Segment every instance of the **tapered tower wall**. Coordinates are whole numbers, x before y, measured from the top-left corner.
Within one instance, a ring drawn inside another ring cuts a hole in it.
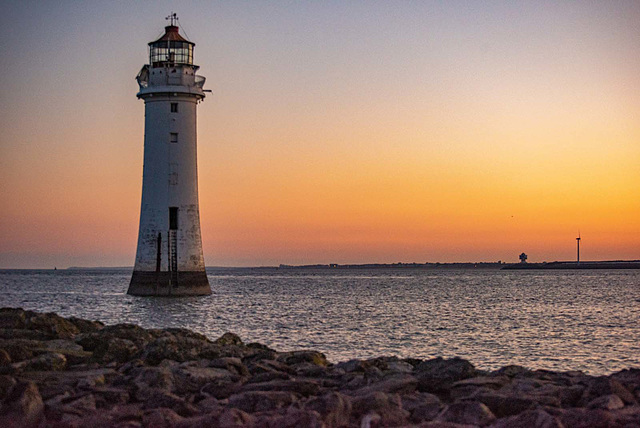
[[[138,77],[141,89],[137,96],[145,101],[145,122],[143,183],[138,240],[134,270],[128,292],[135,295],[199,295],[211,293],[205,269],[200,228],[197,171],[197,132],[196,111],[198,102],[204,98],[203,84],[204,78],[195,75],[197,66],[164,61],[143,67]],[[171,28],[177,35],[177,27],[166,27],[168,35]]]

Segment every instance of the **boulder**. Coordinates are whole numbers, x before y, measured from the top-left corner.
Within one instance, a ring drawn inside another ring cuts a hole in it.
[[[216,423],[208,426],[217,426],[222,428],[241,427],[246,427],[254,425],[254,417],[239,409],[235,408],[228,408],[223,411],[216,419]]]
[[[592,409],[596,409],[613,410],[620,409],[624,407],[624,402],[620,398],[620,397],[614,394],[610,394],[602,396],[596,398],[587,404],[587,408]]]
[[[8,340],[15,339],[40,340],[44,340],[51,339],[51,335],[41,331],[35,330],[24,329],[20,329],[2,328],[0,331],[0,339],[4,339]]]
[[[374,414],[380,418],[378,423],[382,426],[402,426],[407,424],[409,419],[410,413],[402,408],[402,403],[398,394],[388,394],[381,392],[375,392],[368,395],[352,397],[352,420],[355,419],[360,425]]]
[[[233,333],[228,332],[226,333],[225,333],[219,338],[214,341],[215,344],[223,346],[230,345],[239,345],[237,346],[243,345],[241,338],[237,335]]]
[[[401,374],[399,375],[393,375],[378,382],[376,382],[364,387],[350,392],[353,395],[368,395],[375,392],[392,393],[406,394],[414,392],[418,385],[418,381],[413,375]]]
[[[474,395],[473,399],[482,403],[487,406],[496,417],[501,418],[515,415],[536,407],[536,401],[530,398],[513,396],[506,396],[496,393],[486,393],[482,394]]]
[[[33,315],[26,318],[25,325],[27,329],[40,331],[46,334],[51,338],[64,339],[72,339],[81,332],[74,324],[66,319],[61,317],[54,313],[45,313],[41,314],[35,313]]]
[[[271,414],[263,415],[256,420],[255,426],[260,427],[297,428],[295,427],[316,428],[324,428],[325,426],[320,415],[316,412],[311,410],[288,408],[285,413],[281,415],[277,414],[275,415]]]
[[[6,375],[0,375],[0,403],[8,396],[12,389],[17,383],[16,379],[10,376]]]
[[[293,403],[298,401],[297,396],[289,392],[277,391],[247,391],[229,396],[228,403],[230,407],[237,408],[243,411],[251,413],[262,411],[270,411],[287,407]]]
[[[564,428],[561,422],[555,417],[541,409],[535,409],[526,411],[514,416],[500,419],[494,422],[491,426],[491,428],[528,428],[532,427],[539,428]]]
[[[348,426],[351,414],[352,405],[349,398],[338,392],[331,392],[321,396],[311,398],[305,402],[304,409],[316,411],[321,416],[325,424],[329,427],[335,427]]]
[[[312,380],[300,379],[290,379],[286,380],[276,380],[258,383],[248,383],[242,386],[241,391],[282,391],[291,392],[306,397],[318,395],[320,393],[321,389],[318,383]]]
[[[524,367],[517,365],[508,365],[490,373],[490,376],[506,376],[510,378],[519,377],[524,377],[531,376],[532,371]]]
[[[232,357],[224,357],[211,360],[208,362],[208,366],[211,367],[223,369],[231,373],[236,375],[245,377],[250,375],[248,368],[244,365],[241,359]]]
[[[144,366],[132,370],[129,374],[134,384],[139,388],[155,388],[167,391],[172,391],[174,388],[174,377],[172,371],[166,367],[152,367]]]
[[[138,401],[143,402],[143,409],[147,410],[152,409],[165,408],[169,408],[173,410],[181,416],[188,417],[199,414],[199,410],[193,405],[180,396],[170,393],[166,391],[154,388],[147,388],[143,389],[138,389],[135,396]]]
[[[32,382],[19,382],[12,388],[10,393],[5,399],[0,410],[0,426],[7,427],[37,427],[44,416],[44,405],[36,384]]]
[[[174,427],[183,421],[183,417],[177,414],[174,410],[167,408],[157,408],[145,412],[142,419],[143,427],[166,428]]]
[[[0,328],[5,329],[26,329],[26,323],[27,313],[21,308],[0,308]]]
[[[614,378],[605,376],[591,378],[584,393],[582,399],[582,404],[586,405],[593,401],[595,398],[611,394],[616,395],[626,404],[638,404],[633,394]]]
[[[67,359],[63,354],[57,353],[45,353],[26,362],[24,369],[26,371],[56,371],[65,370],[67,363]]]
[[[448,390],[453,383],[476,376],[477,371],[473,365],[467,361],[457,357],[450,359],[444,359],[440,357],[430,360],[424,361],[417,366],[414,371],[415,375],[419,382],[418,389],[424,392],[440,392]]]
[[[321,353],[316,351],[306,350],[300,351],[294,351],[281,353],[277,356],[276,360],[282,362],[285,364],[290,366],[303,363],[310,363],[321,366],[327,366],[328,364],[325,355]]]
[[[93,321],[82,319],[75,317],[70,317],[66,319],[71,323],[78,329],[80,333],[89,333],[96,332],[104,328],[104,323],[97,321]]]
[[[0,349],[0,367],[4,367],[10,365],[12,361],[11,357],[7,351],[3,349]]]
[[[496,419],[495,415],[491,411],[487,406],[480,402],[474,401],[463,401],[448,405],[436,418],[437,421],[448,422],[480,426],[484,426],[488,425]]]
[[[195,363],[188,362],[180,365],[172,370],[175,384],[175,390],[181,394],[199,392],[202,387],[211,383],[234,383],[240,380],[240,377],[226,370],[212,367],[203,367]]]
[[[609,412],[599,409],[592,409],[574,408],[572,409],[557,409],[553,415],[557,418],[564,427],[615,427],[615,417]],[[546,410],[551,412],[551,409]]]

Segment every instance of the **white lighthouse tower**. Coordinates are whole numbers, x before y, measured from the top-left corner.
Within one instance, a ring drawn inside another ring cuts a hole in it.
[[[164,35],[149,44],[149,64],[143,66],[136,78],[140,88],[137,97],[145,101],[145,124],[142,198],[137,251],[134,270],[128,291],[131,295],[166,296],[202,295],[211,293],[205,270],[201,238],[198,195],[197,168],[196,105],[206,97],[203,88],[205,78],[195,74],[199,67],[193,64],[193,51],[195,44],[187,40],[179,34],[176,14],[172,14]]]

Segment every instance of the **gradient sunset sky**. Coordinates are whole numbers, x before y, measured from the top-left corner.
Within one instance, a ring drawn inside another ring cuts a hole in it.
[[[147,61],[147,43],[162,34],[167,14],[177,12],[183,34],[196,43],[194,59],[212,92],[198,108],[198,151],[200,206],[205,260],[208,266],[246,266],[319,263],[497,261],[515,262],[523,250],[531,261],[574,260],[577,231],[582,235],[582,260],[640,259],[640,1],[468,1],[319,1],[118,2],[37,1],[3,2],[0,18],[2,94],[0,104],[0,268],[46,268],[76,266],[133,266],[136,247],[142,182],[144,103],[136,98],[136,74]]]

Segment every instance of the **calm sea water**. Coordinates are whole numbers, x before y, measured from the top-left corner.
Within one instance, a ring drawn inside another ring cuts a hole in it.
[[[184,298],[144,298],[125,295],[131,271],[74,271],[0,270],[0,305],[101,320],[109,324],[127,322],[149,327],[184,327],[201,332],[214,339],[228,330],[239,334],[245,342],[256,341],[280,350],[310,348],[323,351],[332,362],[383,355],[420,358],[461,356],[483,369],[494,369],[509,364],[556,370],[582,370],[592,374],[607,374],[620,369],[640,366],[640,271],[539,271],[379,269],[373,270],[338,270],[212,269],[208,272],[213,291],[212,296]]]

